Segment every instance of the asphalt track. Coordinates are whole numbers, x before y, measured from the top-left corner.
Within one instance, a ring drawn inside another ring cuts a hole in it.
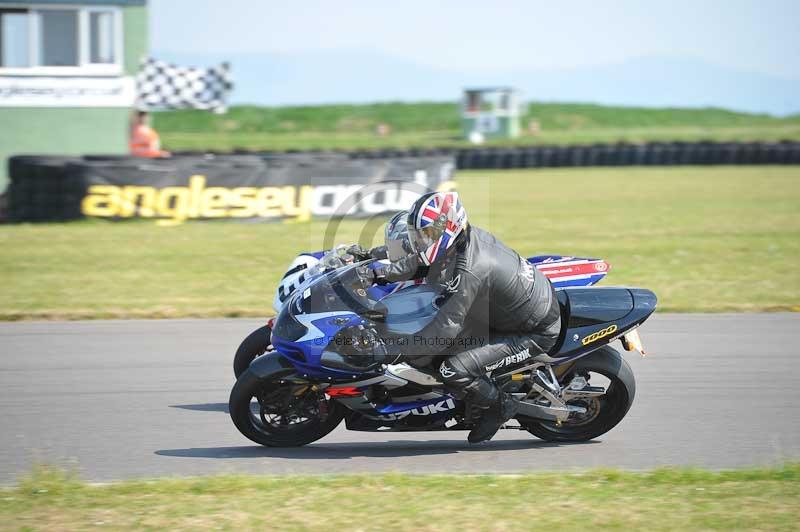
[[[11,484],[37,461],[75,468],[85,478],[98,481],[135,477],[178,476],[233,472],[284,474],[394,471],[419,473],[442,472],[511,472],[572,469],[598,466],[642,469],[666,465],[685,465],[721,468],[774,464],[800,459],[800,355],[800,314],[656,315],[642,327],[642,337],[651,354],[645,358],[626,353],[637,379],[637,397],[626,420],[596,442],[566,445],[547,444],[522,431],[504,431],[489,444],[469,446],[463,433],[357,433],[340,428],[319,442],[300,449],[271,449],[253,445],[238,433],[225,412],[232,379],[231,360],[240,339],[261,323],[257,320],[104,321],[0,324],[0,484]]]

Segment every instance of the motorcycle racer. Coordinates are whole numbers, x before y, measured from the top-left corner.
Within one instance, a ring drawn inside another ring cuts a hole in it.
[[[409,363],[420,366],[431,362],[431,355],[446,354],[438,369],[445,386],[458,397],[465,397],[470,411],[480,414],[467,438],[473,443],[491,439],[500,427],[517,413],[518,401],[502,391],[487,377],[487,373],[513,363],[517,363],[547,351],[555,345],[561,329],[560,308],[552,285],[542,273],[491,234],[468,223],[467,214],[456,192],[434,192],[421,196],[408,212],[407,221],[409,243],[421,267],[410,272],[413,263],[408,261],[397,275],[406,274],[405,279],[423,276],[428,284],[442,287],[436,302],[439,310],[434,320],[410,340],[389,342],[386,347],[390,354],[402,354]],[[478,345],[459,351],[456,347]],[[456,342],[459,338],[480,340]]]

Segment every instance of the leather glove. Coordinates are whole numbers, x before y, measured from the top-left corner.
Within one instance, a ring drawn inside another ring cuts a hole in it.
[[[347,248],[347,253],[354,256],[357,261],[361,261],[371,259],[370,250],[364,248],[358,244],[354,244]]]
[[[366,265],[357,268],[358,273],[364,287],[366,288],[375,284],[383,286],[392,282],[386,278],[387,269],[383,268],[376,268]]]
[[[360,280],[362,285],[365,289],[377,283],[378,279],[376,274],[376,270],[372,268],[368,265],[363,265],[356,268]]]

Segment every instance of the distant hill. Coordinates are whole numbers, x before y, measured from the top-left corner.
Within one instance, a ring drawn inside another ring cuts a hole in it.
[[[286,105],[336,103],[359,103],[381,101],[457,101],[464,86],[501,84],[514,86],[522,90],[526,98],[537,101],[576,101],[612,105],[655,107],[717,107],[749,112],[785,115],[800,112],[800,79],[787,79],[754,72],[743,72],[689,58],[661,56],[639,58],[622,63],[603,66],[540,70],[464,71],[432,68],[393,57],[367,51],[339,51],[252,55],[191,54],[154,51],[154,56],[181,64],[204,65],[227,61],[231,62],[236,83],[233,102],[263,105]]]

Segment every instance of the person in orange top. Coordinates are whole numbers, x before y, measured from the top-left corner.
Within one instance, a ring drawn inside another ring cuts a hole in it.
[[[130,151],[132,156],[150,158],[165,157],[169,156],[170,152],[162,151],[160,147],[160,139],[158,133],[149,124],[149,120],[148,113],[144,111],[136,111],[134,117],[130,134]]]

